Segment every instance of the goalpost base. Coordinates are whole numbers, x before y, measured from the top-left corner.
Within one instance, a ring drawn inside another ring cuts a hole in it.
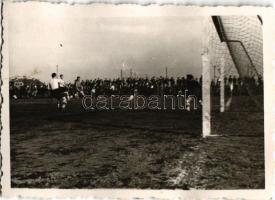
[[[224,135],[211,134],[203,137],[203,138],[216,137],[220,137]]]

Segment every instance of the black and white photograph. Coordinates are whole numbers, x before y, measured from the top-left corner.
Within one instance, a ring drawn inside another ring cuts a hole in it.
[[[147,7],[126,5],[111,6],[105,5],[48,5],[48,3],[26,2],[26,3],[8,3],[9,12],[5,31],[8,35],[8,51],[9,78],[8,101],[9,105],[10,185],[11,189],[109,189],[184,190],[266,190],[265,125],[265,112],[264,97],[265,91],[263,29],[266,20],[260,13],[246,14],[206,14],[182,15],[180,6]]]

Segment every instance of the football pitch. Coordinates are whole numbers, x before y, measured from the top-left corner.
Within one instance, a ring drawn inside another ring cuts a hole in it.
[[[260,189],[265,188],[264,165],[264,117],[262,112],[229,112],[212,114],[212,132],[221,136],[201,138],[202,128],[201,111],[151,111],[147,110],[137,111],[87,111],[83,110],[80,100],[74,100],[68,104],[67,112],[58,112],[55,103],[49,99],[28,99],[26,100],[11,100],[10,110],[11,170],[12,187],[17,188],[31,187],[36,188],[114,188],[189,189],[247,189],[251,188]]]

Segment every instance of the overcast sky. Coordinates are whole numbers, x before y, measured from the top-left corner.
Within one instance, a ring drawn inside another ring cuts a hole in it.
[[[168,13],[162,14],[164,12],[163,8],[157,9],[156,13],[151,13],[145,8],[140,8],[131,12],[132,8],[128,8],[128,12],[124,12],[127,6],[113,8],[102,9],[102,6],[65,6],[62,4],[53,6],[46,3],[15,3],[8,6],[13,10],[8,22],[10,71],[10,76],[21,75],[25,75],[35,77],[45,81],[49,79],[51,73],[56,71],[56,65],[59,65],[59,72],[64,73],[66,80],[73,80],[76,76],[80,76],[84,79],[101,78],[114,78],[120,76],[120,70],[124,68],[124,76],[129,76],[129,69],[131,68],[140,76],[156,76],[165,75],[165,65],[168,69],[168,75],[178,77],[191,73],[198,77],[201,75],[201,28],[202,20],[198,17],[172,16]]]

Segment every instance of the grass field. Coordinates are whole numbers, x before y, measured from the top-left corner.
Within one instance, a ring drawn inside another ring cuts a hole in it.
[[[19,188],[25,187],[42,188],[137,188],[170,189],[174,188],[189,189],[233,189],[264,188],[264,134],[263,113],[255,112],[239,112],[213,113],[212,132],[222,136],[205,138],[201,138],[201,113],[197,111],[190,112],[182,111],[123,111],[119,110],[113,111],[83,111],[79,101],[70,102],[67,112],[59,113],[51,100],[36,100],[21,100],[11,101],[11,163],[12,187]]]

